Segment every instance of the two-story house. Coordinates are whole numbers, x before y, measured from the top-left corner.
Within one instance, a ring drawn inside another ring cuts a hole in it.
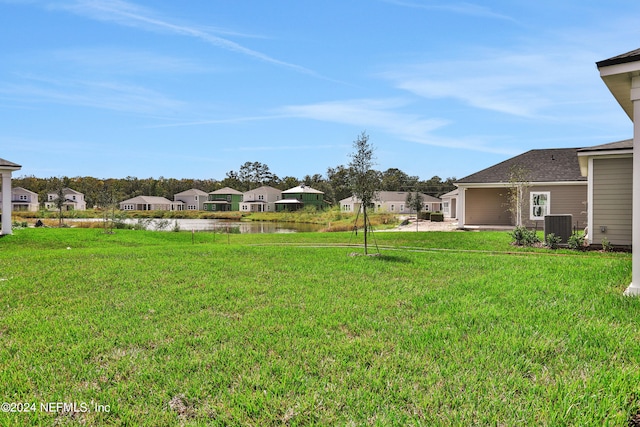
[[[268,186],[263,186],[243,193],[243,200],[240,204],[240,212],[275,212],[276,208],[276,202],[282,198],[282,191],[278,189]]]
[[[11,209],[14,211],[29,211],[34,212],[38,211],[39,207],[38,194],[36,193],[21,187],[15,187],[11,189]],[[3,195],[4,194],[0,193],[0,199],[4,199]]]
[[[324,199],[324,192],[312,188],[312,187],[302,184],[298,186],[284,191],[282,191],[282,199],[276,202],[276,211],[295,211],[307,206],[314,206],[317,210],[324,209],[327,205]]]
[[[227,187],[208,193],[208,200],[204,204],[204,210],[216,212],[234,211],[240,211],[240,204],[243,200],[243,193],[237,190]]]
[[[197,189],[191,189],[175,194],[174,197],[174,202],[182,202],[186,210],[204,210],[204,203],[207,201],[208,195],[207,193],[201,190]]]
[[[86,210],[86,203],[84,198],[84,194],[74,190],[70,188],[63,188],[63,195],[64,201],[63,206],[63,210],[69,211],[74,210]],[[58,192],[48,192],[47,195],[47,199],[45,202],[45,209],[52,210],[58,209],[57,205],[58,197]]]

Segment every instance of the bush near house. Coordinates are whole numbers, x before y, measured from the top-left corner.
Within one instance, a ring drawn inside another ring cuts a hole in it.
[[[430,214],[430,220],[433,222],[443,222],[444,220],[444,214],[439,212],[434,212]]]
[[[431,218],[431,212],[429,211],[424,211],[419,213],[418,218],[421,220],[430,220]]]

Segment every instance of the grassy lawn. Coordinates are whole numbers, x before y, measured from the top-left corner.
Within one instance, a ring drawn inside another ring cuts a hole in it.
[[[35,403],[35,412],[0,413],[0,425],[357,425],[463,425],[581,425],[624,425],[640,408],[640,299],[621,296],[631,279],[631,255],[511,248],[505,232],[374,233],[381,257],[348,256],[363,249],[347,246],[361,241],[350,233],[308,233],[277,235],[222,235],[119,230],[110,236],[97,229],[22,229],[0,240],[0,394],[5,402]],[[74,402],[80,410],[42,410],[41,403]]]

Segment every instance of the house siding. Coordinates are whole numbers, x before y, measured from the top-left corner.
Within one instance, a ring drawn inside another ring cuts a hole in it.
[[[615,245],[632,245],[632,190],[633,160],[631,156],[623,158],[615,158],[593,159],[593,230],[589,231],[591,243],[600,244],[605,237],[609,242]],[[606,231],[602,232],[601,227],[606,227]]]
[[[587,193],[588,189],[586,183],[577,185],[561,185],[533,186],[529,188],[529,192],[550,192],[550,215],[564,215],[568,214],[572,215],[572,225],[582,229],[587,226]],[[526,212],[523,216],[523,220],[528,227],[537,226],[539,230],[544,228],[544,220],[536,221],[532,221],[528,218],[530,214],[529,199],[527,195],[525,206]]]
[[[514,216],[508,209],[508,187],[500,188],[467,188],[465,194],[465,221],[467,225],[515,226]],[[556,215],[565,214],[571,214],[573,224],[581,228],[585,227],[587,223],[586,203],[587,199],[587,183],[575,185],[532,185],[528,190],[523,208],[523,222],[525,226],[543,228],[544,220],[536,221],[530,221],[529,192],[550,192],[550,214]]]
[[[492,225],[503,226],[514,225],[511,214],[507,209],[507,188],[468,188],[465,192],[465,221],[467,225]]]

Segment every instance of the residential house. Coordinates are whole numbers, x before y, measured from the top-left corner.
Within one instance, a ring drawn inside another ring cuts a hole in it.
[[[275,212],[276,208],[275,203],[281,199],[281,190],[268,186],[263,186],[243,193],[243,200],[240,204],[240,212]]]
[[[544,228],[544,216],[549,215],[572,214],[572,224],[583,229],[587,224],[587,179],[582,175],[577,154],[578,148],[564,148],[562,149],[538,149],[529,151],[461,179],[454,184],[458,186],[457,207],[457,217],[461,228],[469,226],[516,226],[516,218],[513,204],[509,201],[510,188],[513,189],[516,181],[522,182],[526,194],[520,205],[523,226]]]
[[[457,202],[459,191],[458,189],[453,190],[453,191],[446,193],[441,196],[442,206],[442,212],[445,218],[453,219],[457,218]]]
[[[632,246],[632,207],[633,149],[633,139],[616,142],[582,149],[578,153],[582,174],[588,178],[588,214],[587,241],[591,244],[600,244],[605,240],[614,245],[621,246]]]
[[[209,211],[240,211],[240,204],[243,200],[243,193],[237,190],[225,186],[224,188],[208,193],[208,200],[204,202],[204,210]]]
[[[12,197],[2,198],[2,194],[12,194],[12,173],[21,169],[22,166],[4,159],[0,158],[0,178],[2,182],[0,189],[0,212],[12,212]],[[12,229],[11,214],[1,216],[0,225],[1,223],[0,235],[7,235],[12,234]]]
[[[86,210],[86,203],[84,198],[84,194],[69,188],[65,187],[63,190],[64,203],[63,204],[63,210],[69,211],[74,210]],[[45,209],[51,210],[58,209],[57,204],[58,196],[58,192],[48,192],[47,195],[47,199],[45,202]]]
[[[640,48],[596,63],[602,79],[616,100],[634,124],[633,141],[632,146],[638,146],[637,141],[640,141]],[[631,157],[632,173],[631,184],[632,192],[631,215],[631,239],[633,248],[640,248],[640,190],[640,150],[634,150]],[[607,169],[601,170],[596,167],[590,170],[589,180],[593,180],[593,184],[590,188],[594,192],[589,196],[594,206],[593,228],[603,230],[599,227],[606,226],[605,233],[609,231],[609,222],[611,217],[606,216],[600,217],[608,222],[597,224],[597,214],[595,208],[607,203],[605,199],[602,203],[599,199],[605,195],[597,191],[596,184],[606,179]],[[640,255],[634,252],[632,262],[632,282],[625,291],[625,295],[640,295]],[[628,212],[628,202],[622,205],[627,205],[626,209]],[[625,160],[626,164],[627,169],[629,160]],[[601,180],[600,174],[606,175]]]
[[[415,213],[415,211],[410,209],[406,201],[408,195],[412,193],[410,192],[380,191],[375,194],[374,202],[372,207],[374,212],[385,212],[401,214],[406,214]],[[436,212],[441,210],[441,200],[432,196],[420,193],[423,199],[423,211],[427,211]],[[341,200],[340,202],[341,210],[345,212],[358,212],[362,202],[357,198],[352,196]]]
[[[148,211],[153,210],[176,211],[180,211],[184,210],[184,203],[179,201],[171,201],[163,197],[151,196],[136,196],[138,197],[131,198],[124,201],[120,202],[120,210],[135,210]]]
[[[34,212],[38,211],[39,207],[38,194],[36,193],[21,187],[15,187],[11,189],[11,196],[9,199],[11,203],[11,211],[27,211]],[[0,196],[4,202],[3,192]]]
[[[326,208],[327,204],[324,200],[324,192],[312,188],[312,187],[302,184],[287,190],[281,192],[282,198],[276,202],[276,211],[295,211],[307,206],[312,206],[319,210]]]
[[[174,197],[174,202],[182,202],[187,210],[204,210],[204,204],[208,198],[208,193],[198,189],[191,189],[175,194]]]

